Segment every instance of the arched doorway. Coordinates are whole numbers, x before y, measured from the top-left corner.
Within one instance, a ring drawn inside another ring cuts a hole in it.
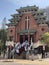
[[[23,41],[23,35],[20,35],[20,42],[22,45]]]
[[[25,40],[29,41],[28,40],[28,35],[25,35]]]

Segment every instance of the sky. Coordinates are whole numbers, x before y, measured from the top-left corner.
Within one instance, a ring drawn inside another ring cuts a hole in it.
[[[1,25],[4,17],[6,17],[6,19],[7,23],[9,18],[10,19],[11,18],[11,14],[15,14],[16,13],[16,9],[20,9],[18,8],[26,6],[31,6],[35,5],[38,6],[38,7],[43,9],[47,7],[48,5],[49,7],[49,0],[0,0],[0,27],[1,29]]]

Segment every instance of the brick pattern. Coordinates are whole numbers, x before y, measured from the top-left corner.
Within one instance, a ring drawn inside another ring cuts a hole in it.
[[[26,13],[22,15],[21,19],[17,25],[16,27],[12,26],[9,26],[8,31],[8,39],[9,37],[9,36],[13,36],[15,41],[19,41],[20,35],[16,32],[19,30],[25,30],[25,17],[28,16],[29,16],[30,19],[29,24],[29,29],[36,29],[37,32],[36,32],[34,36],[34,40],[37,41],[39,39],[40,35],[48,31],[49,29],[47,25],[45,24],[43,24],[37,25],[36,21],[34,19],[33,15],[30,13]],[[10,30],[14,30],[13,31],[11,34]],[[44,28],[44,31],[42,31],[42,28]],[[15,38],[16,38],[16,39],[15,40]],[[28,37],[28,39],[29,39],[29,38]]]

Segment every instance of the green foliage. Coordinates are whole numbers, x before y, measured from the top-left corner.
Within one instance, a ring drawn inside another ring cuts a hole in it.
[[[7,40],[7,30],[0,30],[0,40],[5,41]]]
[[[4,45],[1,40],[0,41],[0,49],[2,52],[3,48]]]
[[[7,30],[2,29],[0,30],[0,40],[1,40],[0,46],[3,46],[3,49],[5,49],[5,43],[7,39]],[[1,44],[1,43],[3,43]],[[3,44],[3,45],[2,45]]]
[[[49,47],[49,32],[46,33],[41,36],[41,40],[47,44]]]

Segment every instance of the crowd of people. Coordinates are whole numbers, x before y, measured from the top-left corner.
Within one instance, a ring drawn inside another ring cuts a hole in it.
[[[28,50],[29,44],[27,40],[26,41],[22,43],[18,42],[15,44],[13,45],[15,46],[10,45],[8,52],[8,58],[13,58],[15,53],[19,55],[24,51],[27,52]]]
[[[27,53],[29,50],[29,54],[30,53],[34,52],[32,53],[36,54],[40,54],[38,55],[42,54],[42,59],[45,55],[45,50],[44,52],[42,48],[34,48],[33,50],[33,44],[32,42],[29,46],[29,42],[27,40],[22,43],[18,42],[15,44],[13,45],[15,46],[10,45],[8,51],[8,58],[14,58],[15,53],[19,55],[24,51]],[[32,51],[33,52],[31,52],[31,51]]]

